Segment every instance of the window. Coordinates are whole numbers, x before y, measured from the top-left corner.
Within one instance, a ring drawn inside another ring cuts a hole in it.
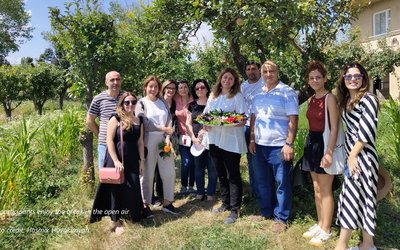
[[[383,35],[387,33],[389,29],[391,17],[391,13],[390,9],[375,13],[373,16],[373,32],[374,36],[376,36]]]

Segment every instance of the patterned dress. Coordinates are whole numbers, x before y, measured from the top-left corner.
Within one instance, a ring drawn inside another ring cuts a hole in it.
[[[357,157],[357,161],[361,171],[358,178],[352,177],[345,177],[342,191],[340,195],[338,204],[337,223],[340,226],[347,229],[353,229],[360,228],[368,232],[373,237],[376,224],[376,203],[378,175],[378,169],[377,152],[375,148],[375,142],[377,127],[378,100],[372,95],[367,92],[361,99],[351,112],[343,112],[342,117],[346,124],[347,128],[345,142],[346,155],[348,156],[356,141],[361,141],[367,143]]]

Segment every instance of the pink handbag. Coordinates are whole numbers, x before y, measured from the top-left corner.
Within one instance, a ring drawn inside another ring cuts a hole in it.
[[[125,179],[124,178],[124,171],[118,171],[115,167],[112,160],[108,161],[107,162],[108,149],[107,150],[105,156],[104,163],[103,167],[99,169],[99,179],[100,183],[111,184],[120,184],[124,183]],[[122,164],[124,164],[123,149],[123,138],[122,123],[120,123],[120,133],[121,139],[120,150],[122,158]],[[109,158],[111,159],[110,155]]]

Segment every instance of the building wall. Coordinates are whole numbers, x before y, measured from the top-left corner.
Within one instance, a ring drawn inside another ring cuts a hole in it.
[[[363,9],[360,14],[358,20],[353,21],[353,25],[360,27],[362,41],[365,41],[382,38],[382,36],[377,37],[373,37],[373,17],[374,13],[375,13],[389,9],[391,10],[391,23],[389,29],[389,36],[396,35],[400,34],[400,0],[382,0],[380,1],[376,1],[368,6],[368,7]]]
[[[352,23],[354,27],[358,27],[360,30],[361,40],[366,48],[372,50],[376,50],[379,40],[386,39],[388,45],[392,47],[395,51],[396,50],[400,49],[400,0],[370,0],[371,4],[367,7],[362,10],[357,20],[353,21]],[[391,19],[388,33],[383,35],[377,36],[373,36],[373,16],[375,13],[383,11],[389,9],[390,9],[391,13]],[[388,86],[388,91],[386,84],[384,87],[383,94],[387,97],[385,93],[389,94],[395,99],[400,99],[400,67],[395,67],[395,71],[390,74],[387,78],[389,82],[387,83],[387,80],[383,79]]]

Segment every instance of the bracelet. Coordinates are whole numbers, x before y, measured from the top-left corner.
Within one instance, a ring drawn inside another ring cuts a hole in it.
[[[250,142],[255,142],[255,140],[250,140]]]

